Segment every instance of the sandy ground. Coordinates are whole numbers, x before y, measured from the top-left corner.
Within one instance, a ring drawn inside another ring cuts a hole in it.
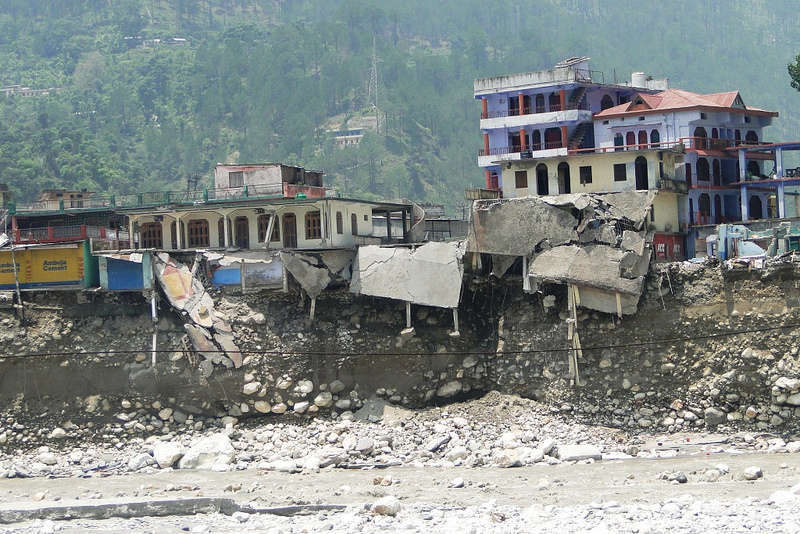
[[[225,496],[242,503],[257,502],[261,507],[293,504],[344,504],[361,511],[382,496],[393,495],[402,502],[404,508],[423,515],[430,509],[445,510],[478,507],[490,502],[493,506],[525,508],[555,506],[561,509],[588,507],[603,509],[603,503],[624,506],[664,502],[673,499],[731,502],[742,499],[769,499],[770,495],[800,482],[800,463],[796,455],[755,453],[736,455],[722,453],[663,459],[637,459],[586,464],[539,465],[511,469],[491,468],[419,468],[405,467],[365,470],[325,469],[319,472],[295,474],[249,470],[225,473],[165,470],[152,475],[134,474],[104,477],[48,479],[4,479],[0,488],[3,509],[22,504],[58,504],[77,499],[84,502],[101,503],[104,499],[131,497],[155,499],[206,496]],[[232,532],[248,528],[227,516],[213,514],[205,516],[176,516],[154,518],[58,521],[51,525],[38,522],[18,523],[2,527],[4,532],[48,532],[52,526],[60,532],[181,532],[185,531]],[[278,532],[312,532],[321,527],[336,531],[363,531],[363,525],[335,522],[338,512],[325,512],[314,519],[323,523],[307,524],[307,520],[263,517],[262,529]],[[726,464],[730,471],[715,482],[702,481],[702,472],[719,464]],[[688,476],[689,483],[677,484],[659,478],[660,472],[680,470]],[[757,481],[744,481],[740,474],[749,466],[759,466],[765,475]],[[390,477],[395,481],[389,486],[375,485],[375,477]],[[464,488],[450,488],[451,481],[463,478]],[[411,522],[408,531],[422,531]],[[329,527],[322,525],[328,517],[333,521]]]

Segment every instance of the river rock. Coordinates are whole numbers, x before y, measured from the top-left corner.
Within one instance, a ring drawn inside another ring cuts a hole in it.
[[[218,433],[204,437],[191,446],[180,460],[178,465],[180,469],[204,469],[208,470],[223,466],[230,464],[234,456],[234,449],[230,440],[226,434]]]

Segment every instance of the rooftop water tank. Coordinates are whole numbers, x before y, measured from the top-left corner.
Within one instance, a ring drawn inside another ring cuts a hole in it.
[[[631,86],[636,87],[645,88],[647,85],[647,78],[645,72],[632,72],[631,77]]]

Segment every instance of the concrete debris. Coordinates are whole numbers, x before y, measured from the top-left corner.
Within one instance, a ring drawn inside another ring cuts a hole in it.
[[[512,256],[496,254],[492,254],[492,268],[491,275],[501,279],[518,258],[517,256]]]
[[[316,298],[324,290],[337,281],[341,283],[350,281],[350,271],[355,252],[348,250],[335,250],[320,252],[307,252],[281,251],[280,256],[284,266],[308,295],[312,298]]]
[[[233,340],[232,329],[225,317],[215,311],[214,302],[201,283],[192,273],[190,269],[172,258],[166,253],[158,253],[154,259],[154,268],[156,276],[169,302],[177,311],[186,313],[194,324],[188,323],[184,325],[193,349],[207,361],[229,367],[239,368],[242,364],[241,352]],[[212,374],[213,367],[200,363],[200,372],[206,378]]]
[[[539,244],[546,240],[553,246],[569,243],[577,240],[578,236],[575,230],[579,220],[572,214],[570,209],[552,204],[553,200],[546,201],[541,197],[528,197],[504,200],[481,200],[473,202],[472,217],[467,243],[468,251],[513,256],[529,256]]]
[[[473,205],[472,222],[467,250],[492,254],[496,277],[501,275],[517,256],[532,258],[527,275],[534,291],[543,283],[572,284],[589,293],[588,299],[579,299],[577,305],[609,313],[635,314],[651,258],[650,238],[646,233],[646,220],[655,195],[651,192],[627,192],[610,194],[575,194],[552,197],[529,197],[517,199],[476,201]]]
[[[396,299],[416,304],[449,308],[456,308],[460,301],[463,273],[463,257],[465,250],[463,242],[429,242],[415,249],[368,246],[360,247],[353,268],[353,275],[350,287],[352,293]]]

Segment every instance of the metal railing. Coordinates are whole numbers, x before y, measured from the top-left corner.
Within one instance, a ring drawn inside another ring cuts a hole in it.
[[[185,191],[168,191],[148,192],[120,195],[100,195],[78,201],[62,200],[50,200],[18,205],[12,203],[9,207],[13,214],[24,212],[51,211],[61,212],[91,208],[104,208],[108,209],[144,207],[174,204],[193,204],[213,201],[232,200],[252,198],[294,198],[299,194],[304,194],[308,198],[323,198],[330,195],[331,188],[298,184],[279,183],[266,185],[246,185],[239,187],[234,187]]]
[[[537,107],[533,111],[531,108],[527,107],[523,109],[523,113],[519,113],[519,109],[515,108],[500,110],[489,111],[481,114],[481,119],[501,118],[502,117],[520,116],[538,114],[552,112],[562,111],[560,104],[552,104],[549,110],[543,108]],[[589,111],[590,109],[588,105],[581,102],[574,104],[568,104],[565,106],[566,110],[582,110]]]
[[[127,231],[98,226],[82,225],[69,225],[67,226],[57,226],[39,227],[13,230],[11,236],[14,243],[52,243],[88,239],[100,239],[110,241],[129,241],[129,235]]]
[[[490,148],[488,152],[484,149],[478,149],[478,156],[502,155],[517,153],[529,153],[541,150],[547,150],[561,148],[565,148],[564,143],[560,141],[551,141],[530,146],[523,151],[520,145],[497,147]]]

